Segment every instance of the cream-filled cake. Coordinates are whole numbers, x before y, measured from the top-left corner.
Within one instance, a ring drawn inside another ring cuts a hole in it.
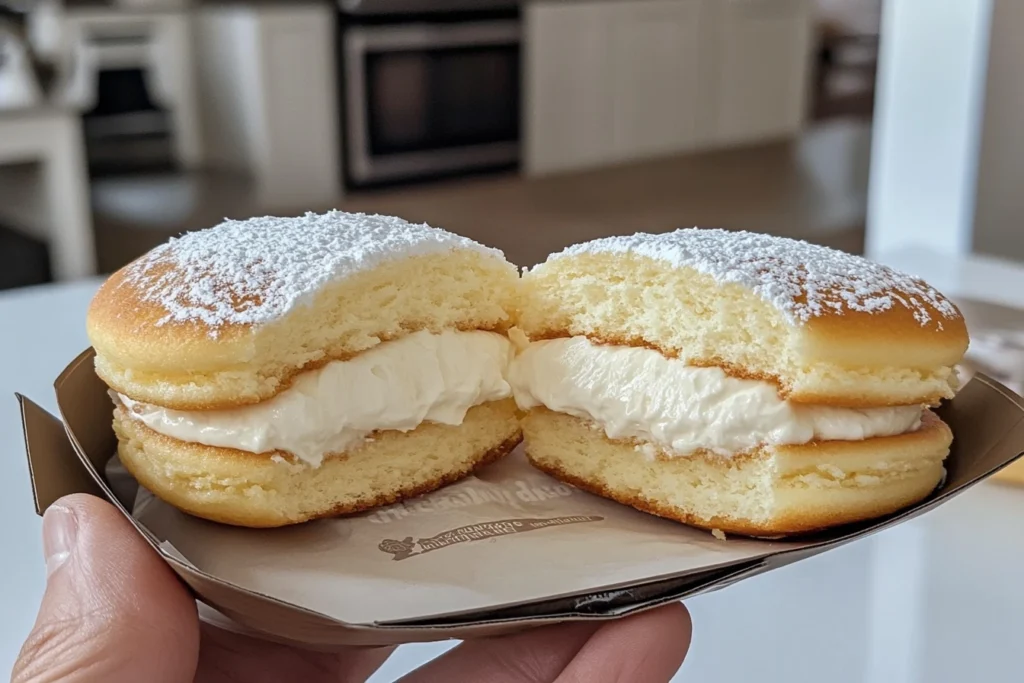
[[[122,269],[101,287],[88,312],[88,332],[96,352],[96,372],[111,388],[120,459],[140,483],[162,499],[191,514],[236,525],[268,527],[367,509],[435,489],[512,450],[522,437],[507,375],[513,350],[506,335],[516,298],[517,272],[501,253],[450,233],[389,217],[333,212],[321,215],[232,221],[169,242]]]
[[[691,229],[666,234],[608,238],[572,247],[525,274],[519,319],[519,352],[508,377],[523,411],[527,456],[538,467],[563,480],[643,510],[702,527],[752,535],[776,535],[810,531],[887,514],[927,496],[941,480],[952,434],[928,408],[955,393],[955,366],[968,346],[965,323],[954,305],[927,284],[864,259],[798,241],[748,233]]]

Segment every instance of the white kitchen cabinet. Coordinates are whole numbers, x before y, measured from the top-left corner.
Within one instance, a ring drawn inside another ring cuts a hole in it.
[[[528,174],[544,174],[784,136],[798,131],[803,121],[809,65],[812,9],[808,0],[534,0],[525,9],[524,108],[525,138],[524,166]]]
[[[812,55],[812,10],[808,0],[714,0],[714,23],[717,27],[716,60],[718,67],[714,82],[714,137],[716,143],[726,145],[785,137],[799,132],[804,121]]]
[[[589,2],[531,3],[526,10],[525,80],[526,170],[535,174],[590,166],[684,150],[695,142],[697,112],[693,93],[699,89],[700,30],[699,15],[703,0],[598,0]]]
[[[591,2],[539,3],[528,5],[525,12],[524,79],[525,166],[528,173],[539,173],[601,164],[613,160],[613,149],[609,139],[613,123],[612,99],[609,84],[610,57],[609,40],[615,6],[604,0]]]
[[[198,14],[197,44],[200,57],[200,80],[208,157],[213,164],[254,174],[260,202],[267,211],[333,206],[342,193],[334,16],[332,5],[316,2],[266,2],[257,4],[203,5]]]
[[[699,110],[704,88],[700,27],[701,0],[645,0],[638,2],[611,4],[610,61],[606,88],[611,98],[612,128],[609,140],[615,160],[654,156],[686,150],[697,144]]]

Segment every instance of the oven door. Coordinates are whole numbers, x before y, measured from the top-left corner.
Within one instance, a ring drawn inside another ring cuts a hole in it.
[[[345,82],[346,150],[348,177],[353,184],[427,177],[431,175],[514,164],[519,159],[520,25],[518,19],[481,22],[356,26],[346,29],[343,40]]]

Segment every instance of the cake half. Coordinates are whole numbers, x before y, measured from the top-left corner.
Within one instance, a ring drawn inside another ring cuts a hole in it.
[[[507,337],[519,275],[500,253],[448,232],[390,217],[333,213],[233,221],[171,241],[117,272],[100,288],[88,313],[88,332],[96,352],[96,371],[112,390],[119,457],[140,483],[160,498],[189,513],[220,522],[253,527],[272,527],[367,509],[435,489],[512,450],[522,436],[506,373],[514,351]]]
[[[964,321],[955,306],[926,283],[858,257],[801,242],[751,233],[690,229],[665,234],[610,238],[571,247],[524,275],[519,321],[521,349],[509,372],[517,403],[527,413],[523,426],[528,457],[535,466],[567,482],[637,508],[700,527],[756,536],[772,536],[811,531],[885,515],[926,497],[939,484],[953,435],[928,407],[954,395],[957,365],[969,342]]]

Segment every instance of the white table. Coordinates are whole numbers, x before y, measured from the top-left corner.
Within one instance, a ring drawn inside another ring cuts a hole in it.
[[[14,226],[31,229],[49,242],[53,276],[57,280],[71,280],[95,274],[97,268],[89,200],[88,178],[85,160],[80,119],[74,112],[55,108],[44,107],[13,111],[0,110],[0,165],[36,162],[41,163],[41,195],[36,203],[41,206],[29,206],[34,198],[21,191],[20,185],[12,190],[20,196],[13,196],[11,187],[2,187],[8,180],[0,181],[0,214],[7,219],[31,224]]]
[[[752,680],[762,683],[959,683],[972,680],[994,683],[1018,681],[1022,674],[1019,652],[1024,631],[1024,540],[1020,520],[1024,518],[1024,490],[985,483],[937,511],[875,537],[690,601],[696,631],[691,654],[677,680],[723,683]],[[83,329],[84,310],[97,283],[90,281],[0,294],[0,394],[6,408],[0,410],[0,543],[4,556],[0,572],[0,671],[8,671],[31,624],[44,585],[38,520],[33,513],[17,411],[11,395],[16,389],[55,411],[51,383],[67,362],[88,344]],[[451,646],[443,643],[403,647],[371,681],[386,682]]]

